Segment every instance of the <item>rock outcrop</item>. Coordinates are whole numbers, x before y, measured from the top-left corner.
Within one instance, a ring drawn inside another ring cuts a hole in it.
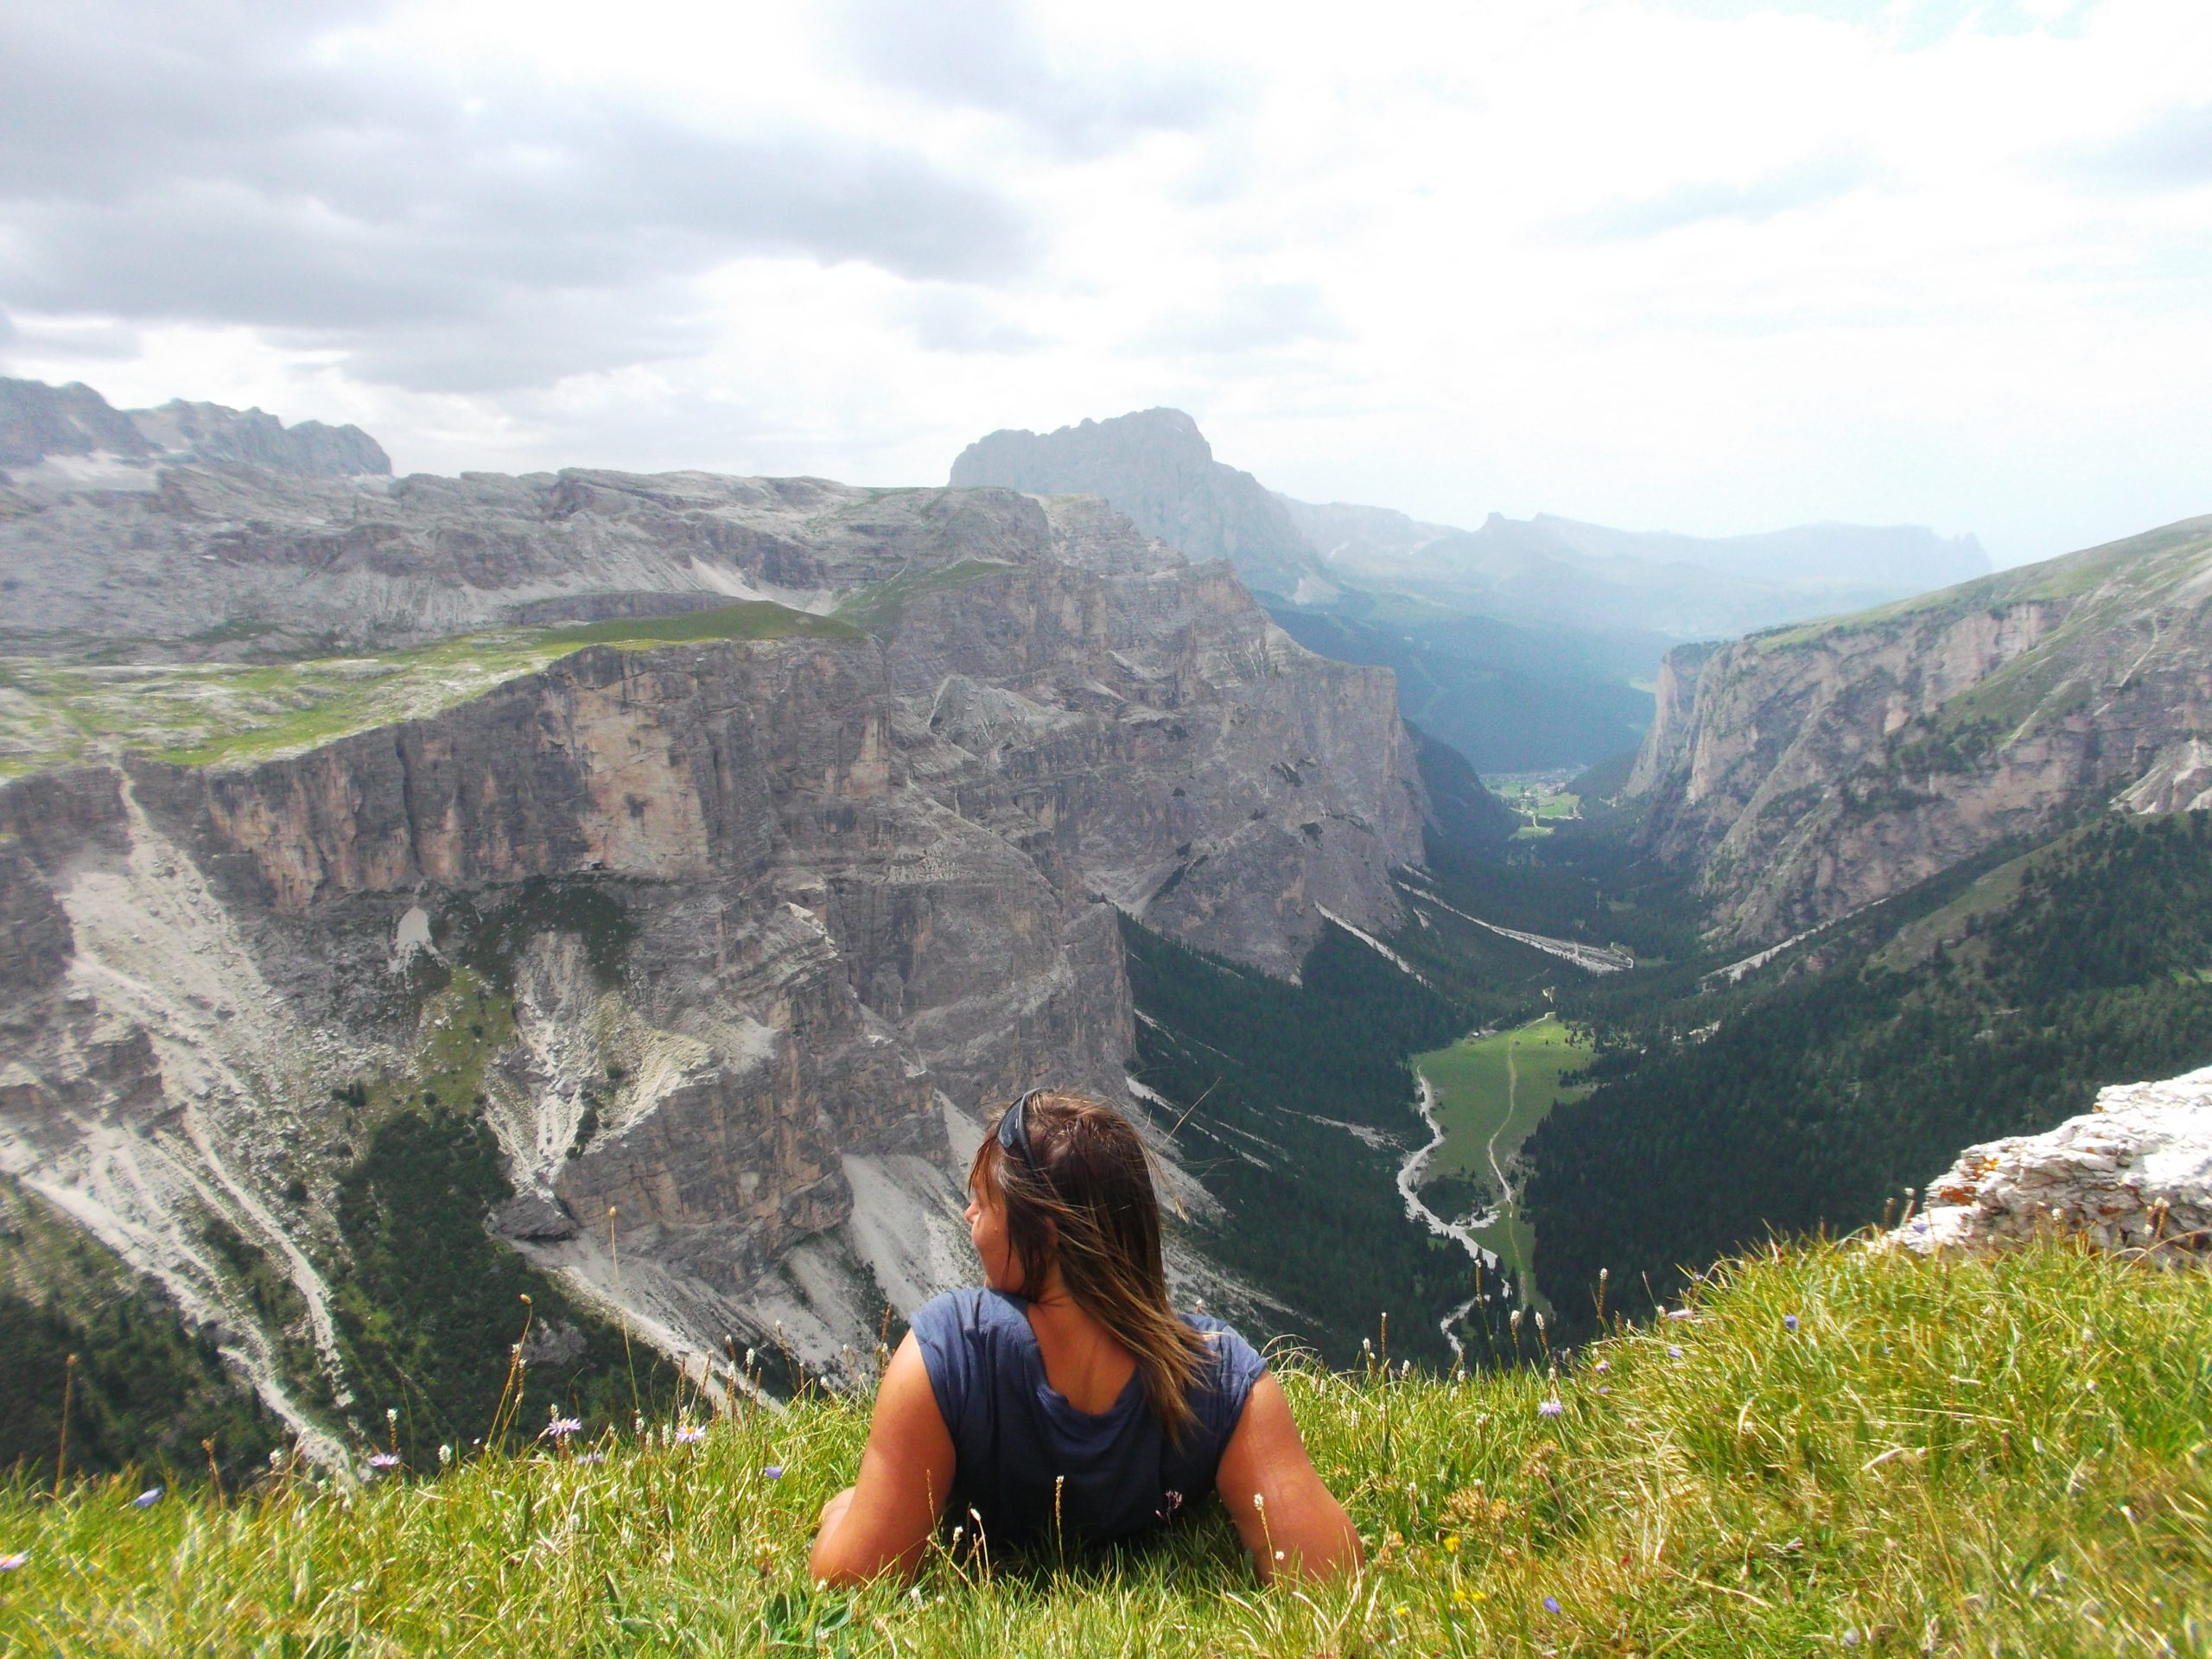
[[[2128,810],[2167,810],[2209,801],[2205,740],[2212,734],[2212,518],[2201,518],[1834,622],[1753,634],[1730,645],[1678,650],[1661,677],[1657,711],[1630,787],[1647,801],[1646,844],[1661,857],[1699,870],[1722,938],[1751,944],[1779,939],[1889,896],[2010,837],[2034,838],[2110,801]]]
[[[257,587],[290,626],[320,625],[373,601],[396,633],[545,605],[596,607],[688,569],[708,595],[775,591],[847,619],[838,634],[588,648],[435,715],[206,768],[151,760],[32,773],[0,786],[1,1166],[163,1283],[289,1413],[277,1345],[201,1242],[212,1217],[283,1262],[327,1357],[332,1184],[375,1113],[422,1096],[480,1114],[496,1130],[519,1195],[495,1220],[514,1243],[667,1349],[701,1354],[780,1319],[795,1350],[817,1363],[873,1335],[877,1293],[906,1307],[968,1271],[955,1168],[976,1141],[982,1103],[1045,1079],[1119,1092],[1133,1031],[1118,916],[1280,974],[1292,973],[1328,912],[1379,931],[1400,919],[1389,871],[1420,858],[1423,801],[1388,673],[1316,658],[1271,625],[1225,563],[1192,563],[1090,499],[1039,502],[1004,490],[862,492],[819,481],[601,475],[404,481],[387,491],[257,470],[175,469],[145,502],[62,498],[33,520],[79,526],[76,582],[9,564],[52,607],[111,594],[137,631],[165,615],[124,590],[208,556],[228,574],[174,596],[188,617]],[[251,491],[259,522],[201,511],[230,490]],[[351,500],[363,513],[317,531],[308,521]],[[620,1216],[620,1274],[604,1228]]]
[[[1949,1172],[1929,1185],[1924,1211],[1886,1237],[1889,1243],[1922,1253],[1999,1250],[2040,1236],[2063,1236],[2164,1264],[2212,1260],[2212,1067],[2171,1079],[2107,1087],[2100,1091],[2094,1109],[2043,1135],[2011,1138],[1967,1149]]]
[[[1042,433],[1002,429],[969,445],[954,462],[950,482],[956,487],[997,486],[1042,495],[1087,494],[1100,497],[1127,515],[1140,529],[1198,559],[1228,558],[1251,588],[1304,602],[1333,594],[1313,548],[1280,499],[1248,474],[1218,462],[1194,421],[1181,410],[1159,408]]]
[[[381,445],[356,425],[332,426],[311,420],[289,425],[255,407],[242,412],[207,402],[188,402],[179,399],[152,409],[128,412],[135,427],[168,456],[202,462],[239,462],[299,474],[334,477],[389,476],[393,469]]]

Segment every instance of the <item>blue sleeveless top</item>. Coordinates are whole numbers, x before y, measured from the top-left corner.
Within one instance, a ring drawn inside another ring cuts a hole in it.
[[[1210,1334],[1213,1355],[1189,1398],[1196,1418],[1177,1446],[1146,1403],[1141,1374],[1134,1374],[1112,1408],[1096,1415],[1077,1409],[1050,1385],[1023,1299],[978,1287],[941,1294],[918,1309],[909,1321],[957,1458],[946,1522],[981,1532],[994,1547],[1053,1537],[1056,1482],[1061,1532],[1068,1541],[1110,1541],[1157,1524],[1213,1490],[1219,1459],[1266,1363],[1238,1333],[1223,1322],[1192,1313],[1180,1316],[1192,1328]]]

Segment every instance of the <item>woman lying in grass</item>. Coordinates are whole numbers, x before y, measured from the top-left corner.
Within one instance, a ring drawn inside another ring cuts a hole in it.
[[[810,1562],[814,1577],[840,1585],[914,1572],[939,1523],[948,1517],[987,1546],[1109,1541],[1160,1525],[1218,1486],[1261,1576],[1326,1577],[1359,1566],[1358,1535],[1313,1469],[1278,1384],[1245,1339],[1218,1320],[1173,1312],[1167,1300],[1159,1210],[1142,1143],[1127,1120],[1081,1094],[1033,1090],[1006,1109],[970,1166],[967,1216],[988,1285],[942,1294],[918,1311],[881,1382],[857,1482],[824,1504]]]

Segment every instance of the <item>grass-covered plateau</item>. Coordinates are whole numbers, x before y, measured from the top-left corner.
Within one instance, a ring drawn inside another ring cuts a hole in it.
[[[134,749],[191,766],[264,759],[310,747],[357,731],[435,714],[595,644],[640,649],[671,644],[791,637],[857,639],[852,625],[763,601],[747,601],[703,611],[562,626],[486,631],[397,652],[281,662],[114,664],[23,657],[0,659],[0,777],[54,766],[99,762]]]

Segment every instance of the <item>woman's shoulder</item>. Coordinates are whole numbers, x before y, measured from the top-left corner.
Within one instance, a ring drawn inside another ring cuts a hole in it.
[[[1234,1327],[1224,1321],[1203,1313],[1185,1312],[1179,1315],[1185,1324],[1205,1338],[1211,1359],[1205,1382],[1213,1389],[1234,1394],[1241,1408],[1242,1399],[1266,1368],[1265,1359]]]
[[[1019,1300],[984,1287],[963,1287],[940,1293],[914,1311],[907,1322],[919,1341],[926,1345],[982,1337],[993,1338],[1016,1330],[1027,1332],[1026,1314]]]
[[[989,1379],[1004,1375],[1025,1338],[1033,1342],[1020,1301],[984,1287],[967,1287],[942,1293],[915,1310],[908,1322],[945,1423],[957,1433],[971,1405],[990,1397],[995,1386]]]

